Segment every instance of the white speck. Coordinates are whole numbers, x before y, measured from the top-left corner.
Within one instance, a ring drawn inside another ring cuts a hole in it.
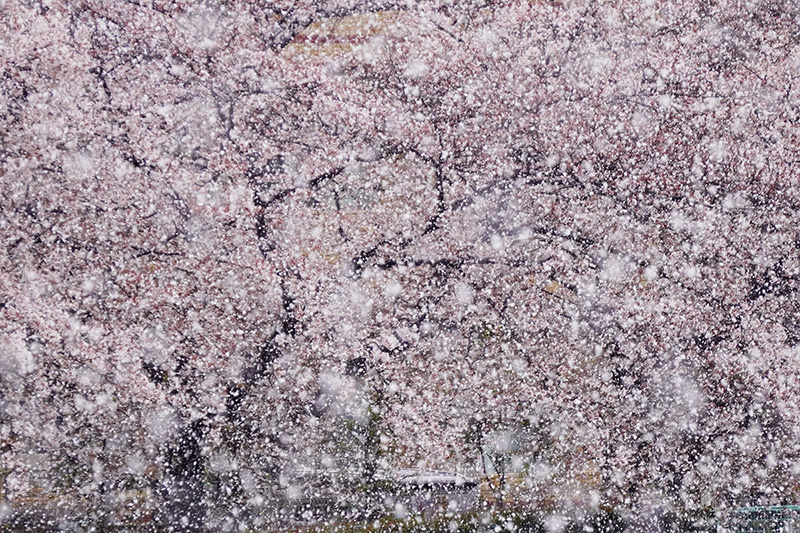
[[[504,247],[504,241],[501,235],[495,234],[491,236],[491,244],[492,248],[496,251],[501,251]]]
[[[419,78],[424,76],[428,73],[429,69],[427,64],[419,60],[413,61],[407,65],[403,73],[404,77],[415,78]]]
[[[395,281],[389,281],[385,286],[384,290],[386,295],[390,297],[394,298],[400,295],[402,291],[402,286],[399,282]]]

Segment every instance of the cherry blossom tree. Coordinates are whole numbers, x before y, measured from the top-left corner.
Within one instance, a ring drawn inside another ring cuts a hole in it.
[[[302,469],[344,468],[352,454],[335,455],[330,434],[345,423],[367,443],[362,456],[367,483],[382,469],[424,465],[479,474],[474,435],[515,427],[530,437],[522,463],[530,505],[611,508],[642,517],[723,507],[734,502],[788,502],[797,493],[797,348],[800,331],[797,213],[798,10],[791,2],[688,2],[675,7],[633,2],[251,2],[108,2],[84,1],[0,3],[3,21],[0,90],[1,288],[0,449],[6,498],[21,505],[38,493],[79,500],[101,520],[155,521],[192,531],[279,518],[284,503],[297,497]],[[348,409],[326,414],[314,406],[332,382],[372,392],[366,419]],[[369,381],[352,369],[361,360]]]

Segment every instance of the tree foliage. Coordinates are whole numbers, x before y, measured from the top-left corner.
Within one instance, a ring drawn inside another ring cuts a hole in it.
[[[12,500],[36,489],[104,503],[121,489],[144,491],[182,511],[190,507],[221,522],[246,519],[233,510],[292,495],[284,472],[325,460],[326,434],[343,419],[312,412],[323,375],[346,374],[348,362],[361,357],[380,384],[380,430],[370,421],[370,448],[379,434],[392,443],[386,466],[476,464],[469,429],[498,426],[509,419],[539,427],[548,451],[530,465],[561,499],[639,511],[695,509],[740,500],[784,501],[796,493],[800,247],[797,225],[799,11],[793,2],[698,1],[663,5],[644,2],[268,2],[98,1],[28,2],[13,0],[0,4],[0,239],[0,451],[6,492]]]

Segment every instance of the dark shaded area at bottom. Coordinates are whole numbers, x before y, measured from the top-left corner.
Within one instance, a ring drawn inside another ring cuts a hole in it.
[[[488,508],[484,511],[457,514],[441,513],[430,515],[411,515],[401,520],[389,515],[363,521],[333,522],[273,528],[267,525],[244,529],[250,532],[290,531],[308,533],[359,533],[376,532],[411,533],[493,533],[505,532],[524,533],[549,533],[556,530],[565,533],[698,532],[708,532],[717,531],[717,523],[709,513],[702,516],[683,517],[670,513],[639,519],[635,522],[627,521],[612,510],[601,510],[580,519],[576,518],[547,516],[528,510],[509,508]],[[0,533],[39,533],[74,532],[119,533],[131,531],[147,533],[175,532],[185,530],[186,524],[167,524],[155,521],[122,526],[108,524],[102,514],[92,513],[81,516],[69,516],[62,511],[30,509],[20,510],[6,516],[0,526]],[[209,531],[201,521],[188,526],[196,531]],[[557,527],[550,520],[563,520]]]

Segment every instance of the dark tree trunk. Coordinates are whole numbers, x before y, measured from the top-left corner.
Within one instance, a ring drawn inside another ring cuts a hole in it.
[[[201,444],[205,431],[205,426],[203,420],[198,420],[186,426],[177,440],[168,447],[165,456],[165,473],[161,488],[162,507],[157,512],[160,524],[169,531],[184,532],[199,532],[206,531],[206,521],[207,503],[204,483],[205,461],[201,451]]]

